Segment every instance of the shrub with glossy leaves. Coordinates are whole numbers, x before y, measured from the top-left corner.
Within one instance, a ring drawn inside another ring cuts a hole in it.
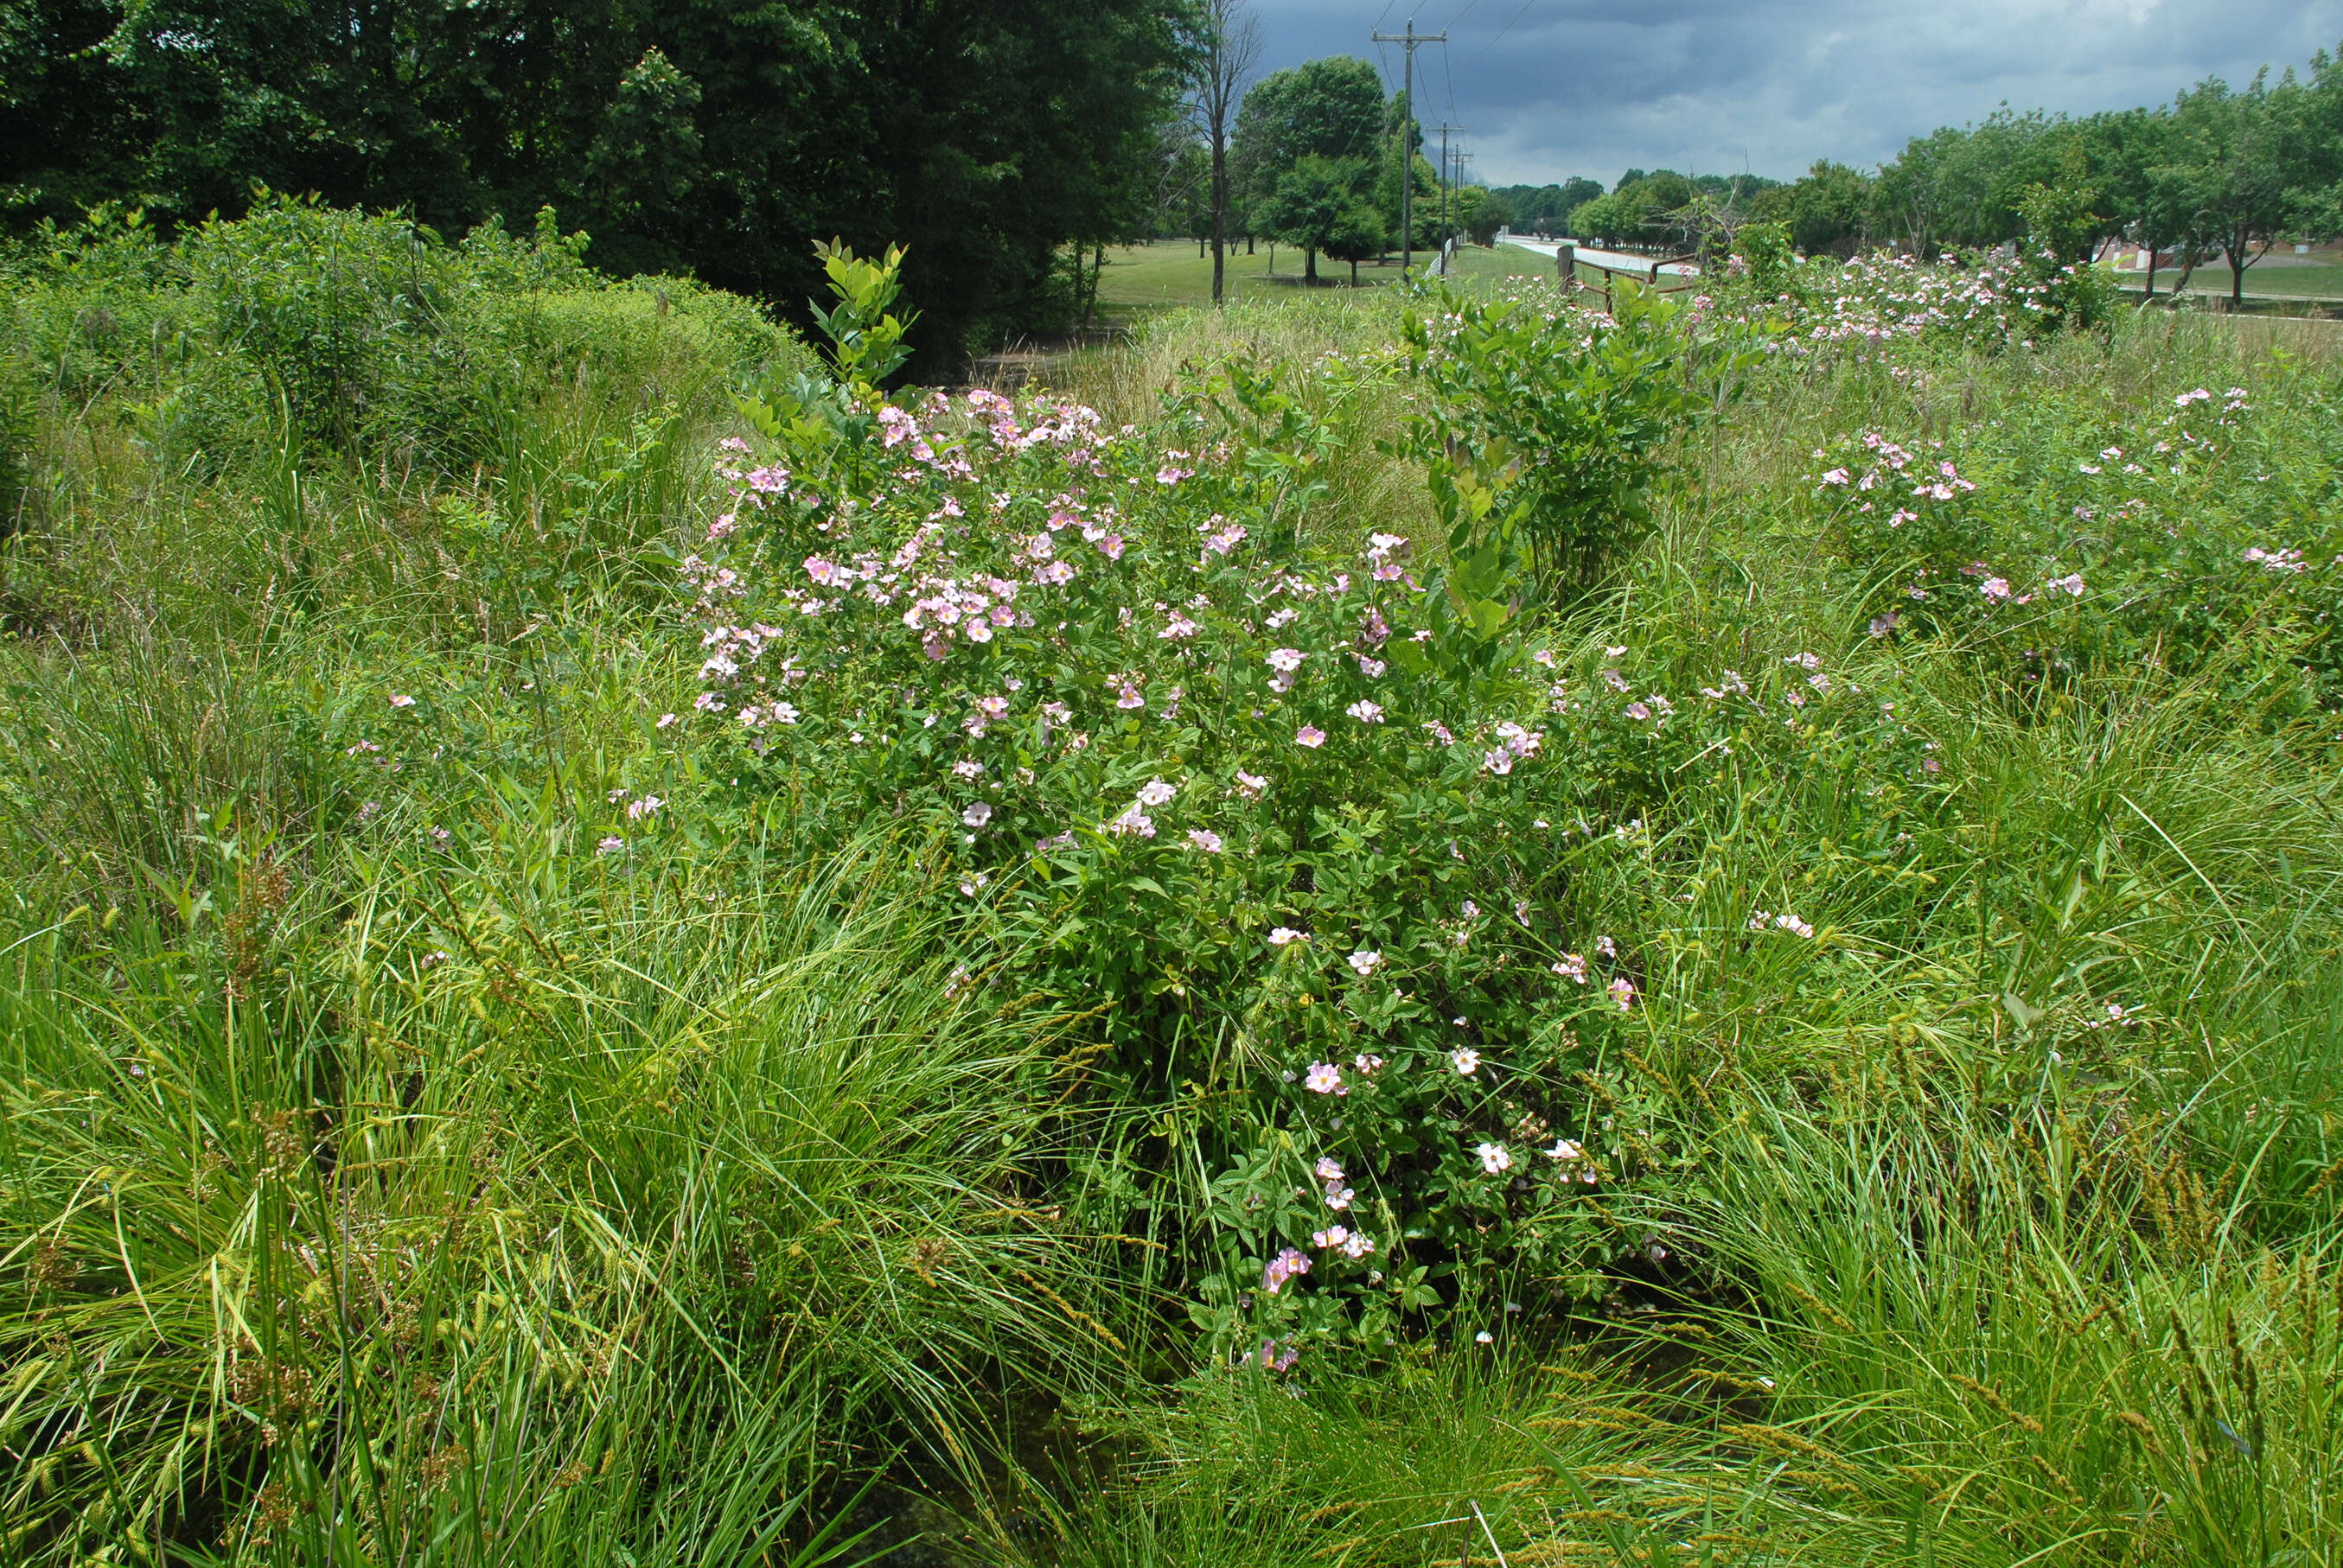
[[[1471,571],[1482,553],[1507,550],[1517,536],[1538,588],[1559,597],[1594,587],[1649,528],[1651,488],[1661,472],[1660,449],[1678,429],[1691,404],[1677,366],[1686,344],[1670,327],[1673,306],[1624,285],[1611,317],[1574,307],[1554,296],[1475,300],[1443,289],[1441,314],[1429,321],[1410,318],[1405,336],[1433,399],[1411,428],[1410,450],[1430,467],[1452,554]],[[1488,588],[1521,589],[1491,553],[1487,559]],[[1456,493],[1460,486],[1487,497],[1477,508]]]

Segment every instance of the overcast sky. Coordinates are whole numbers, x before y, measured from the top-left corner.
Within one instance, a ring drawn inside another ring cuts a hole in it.
[[[2210,74],[2243,85],[2262,64],[2305,65],[2315,51],[2343,44],[2342,0],[1414,0],[1416,27],[1450,37],[1416,51],[1418,118],[1429,127],[1447,120],[1468,128],[1474,174],[1493,184],[1542,183],[1581,173],[1611,183],[1628,166],[1653,168],[1795,176],[1821,156],[1868,166],[1893,156],[1910,136],[1982,118],[2000,104],[2079,113],[2168,101],[2176,90]],[[1252,0],[1266,31],[1265,70],[1336,53],[1375,60],[1396,91],[1403,51],[1369,42],[1372,31],[1402,32],[1410,16],[1410,0]]]

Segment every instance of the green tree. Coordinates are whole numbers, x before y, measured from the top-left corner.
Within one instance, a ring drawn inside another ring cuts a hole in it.
[[[1374,66],[1361,58],[1340,56],[1314,60],[1263,77],[1246,92],[1238,116],[1231,156],[1232,183],[1255,232],[1279,233],[1283,226],[1275,220],[1281,184],[1302,159],[1366,160],[1374,157],[1385,127],[1385,101]]]
[[[1387,230],[1368,196],[1371,166],[1362,158],[1332,158],[1311,153],[1297,160],[1279,181],[1267,206],[1268,229],[1305,252],[1305,283],[1317,282],[1316,259],[1319,252],[1335,253],[1338,242],[1355,253],[1350,256],[1355,279],[1355,261],[1378,253]],[[1372,233],[1373,249],[1363,249],[1365,236]]]
[[[1325,234],[1323,248],[1328,256],[1350,264],[1352,286],[1358,286],[1358,263],[1381,256],[1388,246],[1390,233],[1382,212],[1366,201],[1355,201],[1344,208],[1333,226]]]
[[[1437,250],[1443,238],[1440,227],[1440,183],[1432,161],[1419,155],[1409,162],[1414,183],[1412,209],[1414,232],[1413,247],[1417,250]],[[1403,206],[1400,194],[1399,162],[1395,145],[1388,145],[1375,160],[1372,201],[1382,216],[1389,245],[1397,245],[1401,230]],[[1387,142],[1396,142],[1396,123]]]
[[[1458,223],[1473,244],[1483,246],[1492,245],[1498,231],[1513,222],[1513,210],[1503,193],[1479,186],[1466,186],[1456,191]]]
[[[833,0],[702,0],[688,7],[640,0],[384,0],[338,6],[310,0],[12,0],[0,14],[0,116],[72,129],[5,139],[5,220],[19,229],[69,205],[118,197],[143,204],[165,229],[246,207],[256,183],[348,206],[396,206],[448,232],[498,217],[520,229],[547,204],[594,234],[593,260],[616,268],[680,266],[798,314],[820,286],[809,242],[837,235],[869,250],[905,241],[904,283],[923,306],[916,369],[945,375],[962,349],[1031,326],[1063,308],[1062,253],[1143,228],[1158,179],[1158,127],[1176,111],[1192,35],[1189,0],[1096,0],[1081,6],[1006,6],[973,0],[867,6]]]
[[[2231,272],[2231,305],[2241,304],[2243,275],[2276,241],[2298,206],[2298,169],[2301,164],[2300,90],[2290,73],[2273,89],[2263,72],[2243,91],[2231,90],[2219,77],[2208,78],[2178,96],[2175,108],[2174,161],[2155,172],[2162,203],[2192,239],[2222,256]]]
[[[1948,222],[1946,176],[1949,164],[1958,156],[1971,133],[1966,128],[1942,127],[1926,136],[1912,138],[1896,159],[1882,167],[1874,188],[1870,224],[1873,234],[1899,237],[1918,256],[1932,259],[1947,236]]]
[[[2160,109],[2137,108],[2093,116],[2075,126],[2075,144],[2082,149],[2089,179],[2097,193],[2090,251],[2095,256],[2102,240],[2120,236],[2127,237],[2155,254],[2173,248],[2178,236],[2167,223],[2167,215],[2157,199],[2155,169],[2168,161],[2172,116]],[[2146,274],[2148,291],[2153,292],[2154,269]]]
[[[1829,253],[1850,254],[1867,238],[1866,226],[1873,205],[1872,180],[1855,169],[1826,160],[1818,160],[1802,180],[1762,192],[1751,202],[1750,214],[1756,220],[1785,223],[1796,247],[1811,256]]]
[[[1976,126],[1942,128],[1908,143],[1901,155],[1883,168],[1866,203],[1865,220],[1848,230],[1901,236],[1925,256],[1949,246],[1990,246],[2016,239],[2025,228],[2017,209],[2018,196],[2027,186],[2054,180],[2068,125],[2037,111],[2018,115],[2004,107]],[[1807,198],[1777,198],[1768,210],[1784,220]]]
[[[1695,190],[1688,177],[1669,170],[1661,170],[1646,176],[1631,189],[1641,201],[1644,215],[1641,243],[1655,246],[1670,246],[1681,244],[1688,237],[1676,216],[1691,204]]]
[[[676,221],[700,173],[703,143],[694,120],[702,97],[699,85],[653,46],[623,75],[586,159],[586,176],[599,211],[618,220],[634,255],[605,257],[621,270],[648,270],[676,266],[682,257]]]
[[[1569,215],[1577,206],[1604,193],[1599,182],[1581,176],[1574,176],[1556,186],[1556,210],[1560,219],[1566,221]]]
[[[2343,233],[2343,57],[2322,50],[2313,56],[2310,79],[2301,88],[2298,101],[2298,164],[2289,196],[2295,227],[2303,235],[2325,237]]]
[[[0,226],[21,231],[42,220],[67,226],[104,201],[142,194],[121,175],[137,162],[137,144],[126,101],[127,80],[106,45],[119,25],[117,7],[107,0],[0,0]]]
[[[1628,242],[1642,233],[1649,215],[1648,200],[1639,188],[1630,187],[1582,203],[1571,215],[1570,228],[1575,236],[1604,243]]]

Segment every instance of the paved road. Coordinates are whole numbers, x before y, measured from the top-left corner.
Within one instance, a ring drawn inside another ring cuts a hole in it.
[[[1576,259],[1594,265],[1626,271],[1649,273],[1650,258],[1595,249],[1580,245],[1575,251]],[[1509,234],[1500,234],[1498,243],[1514,246],[1550,256],[1556,254],[1557,243]],[[1694,264],[1670,264],[1660,268],[1664,275],[1680,276],[1697,276],[1700,269]]]

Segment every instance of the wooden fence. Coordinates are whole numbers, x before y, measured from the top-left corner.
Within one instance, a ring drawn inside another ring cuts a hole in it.
[[[1695,255],[1653,258],[1647,265],[1635,267],[1619,267],[1578,258],[1573,244],[1565,242],[1558,244],[1555,254],[1557,276],[1565,287],[1574,290],[1583,287],[1602,294],[1605,314],[1614,314],[1614,280],[1618,277],[1634,277],[1650,291],[1664,294],[1692,291],[1699,286],[1698,276],[1682,276],[1674,285],[1661,286],[1662,267],[1698,263]],[[1576,275],[1581,266],[1601,273],[1604,281],[1599,286],[1583,282]]]

